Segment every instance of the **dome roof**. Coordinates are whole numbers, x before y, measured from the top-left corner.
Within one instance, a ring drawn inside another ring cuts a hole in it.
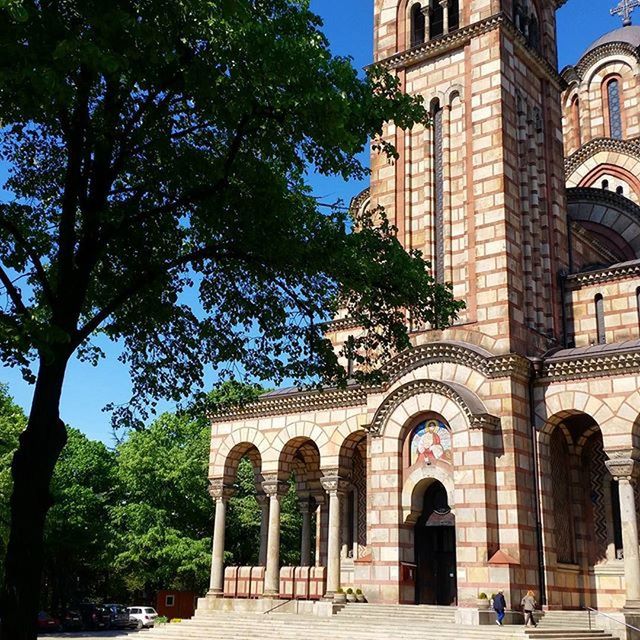
[[[584,55],[585,55],[598,47],[605,44],[617,42],[627,43],[635,47],[640,47],[640,26],[634,25],[629,26],[625,26],[614,30],[602,36],[589,46]]]

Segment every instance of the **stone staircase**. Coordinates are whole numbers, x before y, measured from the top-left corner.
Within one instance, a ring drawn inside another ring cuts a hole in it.
[[[539,613],[535,614],[539,629],[546,629],[551,628],[558,629],[566,629],[566,628],[587,630],[591,627],[597,629],[602,628],[602,619],[593,614],[590,619],[588,611],[577,611],[566,610],[564,611],[551,611],[541,614]]]
[[[362,604],[349,604],[336,615],[326,618],[314,616],[274,612],[266,614],[229,612],[199,611],[191,620],[159,626],[147,634],[147,640],[384,640],[390,638],[400,638],[406,640],[618,640],[618,637],[601,630],[591,630],[580,628],[553,628],[548,620],[546,628],[529,629],[522,626],[464,626],[454,624],[455,610],[448,607],[386,605]]]

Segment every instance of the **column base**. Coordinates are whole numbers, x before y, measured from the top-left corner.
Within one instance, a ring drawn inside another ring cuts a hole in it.
[[[223,598],[224,594],[222,590],[216,589],[209,589],[206,595],[207,598]]]
[[[269,589],[265,590],[262,597],[265,598],[276,598],[276,600],[279,596],[279,590],[278,590]]]
[[[623,610],[625,611],[629,611],[637,614],[640,613],[640,599],[636,600],[626,600]]]

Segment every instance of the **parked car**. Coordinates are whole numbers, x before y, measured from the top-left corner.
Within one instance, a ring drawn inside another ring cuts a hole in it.
[[[108,628],[110,624],[110,613],[106,608],[101,605],[97,605],[93,603],[83,603],[79,605],[78,609],[82,619],[82,625],[85,630],[98,630]]]
[[[81,630],[83,627],[83,623],[81,613],[76,609],[64,609],[59,615],[55,616],[58,617],[64,630],[67,631]]]
[[[39,611],[37,619],[37,628],[39,632],[55,632],[62,631],[62,626],[60,620],[50,615],[44,611]]]
[[[112,604],[104,604],[104,607],[109,611],[110,617],[110,628],[117,628],[122,629],[131,627],[132,625],[130,618],[129,613],[124,605],[110,603]]]
[[[145,627],[153,627],[155,623],[155,619],[159,616],[154,608],[146,606],[133,606],[128,608],[129,615],[133,624],[134,620],[138,629]]]

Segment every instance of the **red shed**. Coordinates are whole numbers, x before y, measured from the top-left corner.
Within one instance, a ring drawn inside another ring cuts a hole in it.
[[[190,591],[162,590],[157,593],[156,609],[159,615],[167,617],[170,620],[174,618],[187,619],[193,616],[196,608],[197,594]]]

